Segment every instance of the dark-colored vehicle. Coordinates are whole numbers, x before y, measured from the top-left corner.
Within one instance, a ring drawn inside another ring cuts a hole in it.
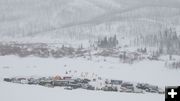
[[[105,86],[107,87],[103,87],[102,90],[105,91],[113,91],[117,92],[118,91],[117,87],[109,86]]]
[[[41,81],[40,80],[39,85],[47,87],[54,87],[53,82],[51,81]]]
[[[123,81],[121,80],[111,80],[111,82],[110,83],[114,85],[121,85]]]
[[[73,88],[71,87],[66,87],[63,89],[68,90],[73,90]]]
[[[87,88],[85,89],[90,90],[96,90],[94,89],[96,88],[91,85],[87,85]]]
[[[120,85],[123,87],[129,87],[129,86],[133,87],[133,84],[128,82],[125,82]]]
[[[4,81],[8,82],[12,82],[12,79],[8,78],[4,78]]]

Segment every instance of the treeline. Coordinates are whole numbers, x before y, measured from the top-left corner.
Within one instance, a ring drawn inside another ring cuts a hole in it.
[[[114,37],[107,37],[107,36],[102,39],[99,39],[97,43],[97,46],[101,48],[114,48],[118,45],[118,41],[116,35],[112,36]]]
[[[169,28],[165,29],[164,31],[162,31],[158,34],[150,35],[142,36],[142,35],[136,38],[134,42],[134,44],[139,46],[142,45],[146,46],[147,47],[153,47],[157,48],[158,53],[161,54],[171,54],[169,55],[175,54],[176,56],[176,54],[180,55],[180,35],[179,37],[175,29],[171,28]]]
[[[74,50],[75,52],[74,48],[70,47],[67,47],[63,46],[60,48],[54,49],[49,48],[49,46],[47,44],[43,43],[34,43],[30,44],[32,43],[26,44],[15,44],[17,43],[9,44],[4,44],[0,43],[0,56],[11,55],[16,55],[21,57],[34,56],[46,58],[49,57],[59,58],[65,56],[69,56],[73,55]]]

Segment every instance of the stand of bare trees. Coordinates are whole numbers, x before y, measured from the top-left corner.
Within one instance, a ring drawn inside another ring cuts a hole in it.
[[[147,47],[153,47],[157,48],[158,53],[161,54],[168,54],[172,55],[172,54],[176,55],[180,55],[180,36],[178,36],[177,32],[172,28],[168,28],[166,29],[163,31],[162,31],[158,34],[149,35],[143,36],[142,35],[137,37],[134,42],[135,45],[138,46],[143,45]]]

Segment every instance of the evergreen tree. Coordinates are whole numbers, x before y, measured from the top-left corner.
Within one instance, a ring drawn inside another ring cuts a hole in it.
[[[116,34],[115,36],[107,38],[108,37],[104,37],[104,39],[102,40],[98,40],[98,47],[105,48],[113,48],[117,46],[118,45],[118,41],[116,37]]]

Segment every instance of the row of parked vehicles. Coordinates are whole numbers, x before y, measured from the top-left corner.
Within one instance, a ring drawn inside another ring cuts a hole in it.
[[[90,85],[89,86],[89,82],[92,80],[86,79],[77,78],[67,77],[62,77],[64,78],[59,77],[55,76],[57,77],[48,77],[32,78],[16,78],[18,77],[10,78],[4,78],[4,81],[9,82],[23,84],[35,85],[39,85],[47,87],[65,87],[66,90],[66,88],[71,89],[69,88],[74,89],[81,88],[93,90],[96,89]]]
[[[102,80],[101,78],[95,79],[80,78],[64,77],[63,78],[59,76],[54,76],[56,77],[46,77],[32,78],[34,77],[26,78],[15,77],[13,78],[4,78],[4,81],[9,82],[23,84],[35,85],[39,85],[47,87],[64,87],[64,89],[69,90],[78,89],[78,88],[90,90],[98,90],[109,91],[120,92],[137,93],[146,93],[144,92],[155,93],[164,94],[164,90],[158,87],[159,86],[149,85],[151,84],[135,83],[125,82],[121,80]],[[95,82],[95,84],[99,83],[99,81],[103,81],[101,82],[100,82],[100,86],[94,85]]]
[[[107,81],[104,83],[108,84],[104,87],[106,91],[110,91],[108,90],[113,91],[127,92],[132,93],[146,93],[144,92],[155,93],[163,94],[165,93],[164,89],[161,89],[160,87],[153,85],[152,85],[145,83],[135,83],[127,82],[120,80],[109,80],[111,81]]]

